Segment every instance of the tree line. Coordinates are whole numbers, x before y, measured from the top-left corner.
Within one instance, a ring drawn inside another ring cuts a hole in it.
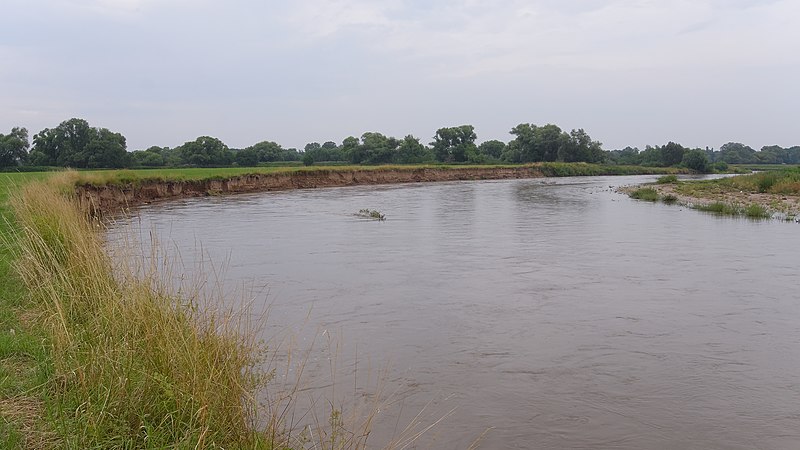
[[[800,164],[800,147],[783,148],[776,146],[765,147],[759,152],[739,143],[727,143],[718,151],[707,149],[690,149],[673,142],[660,146],[606,151],[581,128],[567,132],[552,124],[540,126],[524,122],[512,128],[510,141],[490,140],[478,144],[476,131],[472,125],[438,128],[431,143],[425,144],[413,135],[397,138],[374,132],[366,132],[359,137],[349,136],[339,144],[332,141],[308,143],[303,149],[284,148],[276,142],[263,141],[242,149],[230,148],[218,138],[203,136],[174,148],[153,146],[145,150],[127,151],[126,140],[122,134],[103,128],[93,127],[84,119],[72,118],[51,129],[46,128],[33,136],[31,146],[26,128],[13,128],[8,135],[0,134],[0,167],[59,167],[90,168],[255,166],[261,164],[284,162],[310,165],[319,163],[376,164],[460,163],[471,164],[522,163],[549,161],[601,163],[655,166],[684,166],[700,172],[707,172],[724,164],[753,163]]]

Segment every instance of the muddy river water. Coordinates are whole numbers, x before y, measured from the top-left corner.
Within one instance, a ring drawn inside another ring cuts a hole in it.
[[[177,250],[188,272],[202,258],[228,267],[213,276],[229,287],[248,284],[255,312],[270,309],[265,335],[291,336],[299,349],[315,340],[322,350],[335,335],[338,393],[366,391],[352,375],[368,369],[379,378],[388,401],[376,415],[370,446],[380,447],[418,413],[425,424],[447,416],[409,448],[467,448],[480,437],[479,448],[592,449],[799,449],[800,437],[800,224],[713,216],[677,206],[639,202],[612,191],[613,186],[653,181],[654,176],[568,178],[436,183],[304,190],[182,200],[141,208],[130,226],[144,237],[155,232],[166,248]],[[311,350],[308,367],[314,389],[330,389],[324,351]],[[362,208],[379,210],[387,216],[383,223],[354,215]]]

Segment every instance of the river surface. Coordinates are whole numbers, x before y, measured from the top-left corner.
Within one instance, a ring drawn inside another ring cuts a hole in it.
[[[389,400],[376,415],[370,446],[380,447],[420,413],[421,428],[446,416],[409,448],[467,448],[477,440],[481,449],[799,449],[800,441],[800,228],[797,224],[719,217],[679,207],[635,201],[613,191],[610,187],[652,181],[655,176],[565,178],[413,184],[303,190],[181,200],[140,208],[131,224],[119,223],[113,233],[131,227],[145,238],[155,232],[165,247],[176,250],[189,272],[201,259],[228,266],[210,276],[228,287],[249,284],[255,312],[270,309],[265,335],[292,335],[297,348],[317,343],[307,356],[312,390],[356,391],[358,396],[373,388],[368,379],[377,375]],[[326,352],[334,354],[339,386],[327,381]],[[362,208],[380,210],[388,218],[382,222],[354,216]],[[326,350],[333,335],[335,351]]]

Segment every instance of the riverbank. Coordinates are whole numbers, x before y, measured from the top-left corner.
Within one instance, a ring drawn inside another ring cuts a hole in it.
[[[133,171],[73,172],[76,200],[81,210],[91,215],[95,215],[168,199],[252,192],[364,185],[475,180],[513,179],[558,176],[588,176],[678,173],[678,169],[631,166],[600,165],[581,163],[539,163],[527,165],[505,166],[377,166],[373,167],[351,166],[314,168],[270,168],[265,170],[251,169],[174,169],[167,171]]]
[[[653,201],[661,200],[667,203],[675,203],[695,209],[731,215],[743,215],[755,218],[772,218],[797,221],[800,216],[800,170],[796,169],[766,172],[713,180],[691,181],[674,181],[650,184],[645,187],[633,186],[623,188],[619,190],[635,197],[645,194],[643,199]],[[641,192],[650,188],[653,193]]]
[[[75,206],[71,174],[49,175],[45,181],[35,182],[33,177],[5,177],[2,182],[0,241],[0,295],[0,442],[0,448],[214,448],[225,446],[269,449],[283,445],[279,424],[263,416],[255,394],[270,379],[260,364],[265,351],[241,316],[221,310],[222,304],[204,303],[194,297],[177,296],[162,280],[164,275],[155,270],[141,272],[110,259],[94,222]]]

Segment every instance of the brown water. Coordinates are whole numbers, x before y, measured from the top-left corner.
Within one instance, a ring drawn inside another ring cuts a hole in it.
[[[423,419],[431,421],[455,407],[455,411],[415,444],[419,448],[466,448],[487,429],[481,448],[603,449],[800,449],[800,225],[719,217],[678,207],[634,201],[611,191],[611,186],[649,181],[654,177],[595,177],[352,187],[185,200],[141,209],[135,224],[146,233],[155,228],[163,241],[178,249],[187,266],[203,255],[216,262],[228,261],[227,286],[246,281],[266,287],[256,305],[271,308],[268,333],[292,332],[303,346],[314,336],[341,336],[336,362],[346,374],[336,380],[352,386],[355,367],[388,367],[384,388],[398,401],[381,409],[370,443],[378,448],[393,432],[398,414],[406,421],[424,407]],[[353,216],[360,208],[380,209],[388,218],[383,223]],[[312,367],[326,357],[322,351],[312,354]],[[325,368],[309,370],[324,378]]]

